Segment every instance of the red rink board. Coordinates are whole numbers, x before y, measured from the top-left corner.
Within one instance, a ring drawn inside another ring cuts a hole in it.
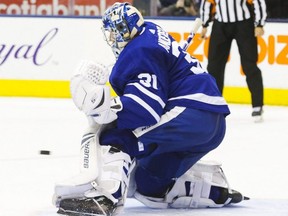
[[[105,10],[108,6],[112,5],[117,1],[109,0],[1,0],[0,5],[0,14],[19,15],[65,15],[88,16],[95,16],[102,15]],[[118,2],[128,2],[132,3],[133,0],[118,0]]]

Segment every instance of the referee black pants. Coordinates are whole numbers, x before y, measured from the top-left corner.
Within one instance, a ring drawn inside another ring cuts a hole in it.
[[[263,84],[262,75],[260,70],[257,65],[258,56],[257,39],[254,35],[254,27],[253,18],[248,20],[235,22],[236,23],[222,23],[215,20],[213,24],[210,40],[209,46],[208,61],[207,69],[210,74],[215,77],[219,90],[223,93],[225,67],[227,62],[230,51],[232,40],[235,39],[237,44],[241,60],[241,64],[246,77],[246,81],[251,95],[252,107],[256,107],[263,106]],[[239,68],[234,68],[237,70]]]

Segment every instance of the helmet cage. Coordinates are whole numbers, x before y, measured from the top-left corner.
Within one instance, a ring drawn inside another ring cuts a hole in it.
[[[121,49],[125,47],[128,42],[139,32],[142,30],[142,25],[145,21],[139,11],[128,3],[115,3],[111,8],[107,9],[104,15],[102,20],[103,24],[102,30],[104,34],[106,42],[113,48]]]

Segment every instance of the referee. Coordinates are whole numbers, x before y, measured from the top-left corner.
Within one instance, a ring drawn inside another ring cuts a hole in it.
[[[200,14],[203,24],[201,35],[202,39],[206,37],[207,27],[212,20],[213,22],[209,46],[208,61],[207,69],[211,75],[215,77],[219,90],[223,92],[225,68],[230,51],[232,40],[235,39],[237,44],[240,56],[242,68],[246,76],[246,81],[251,94],[252,108],[252,116],[255,122],[259,122],[262,121],[263,108],[263,83],[261,71],[257,66],[258,55],[257,40],[256,36],[261,36],[265,33],[263,28],[267,16],[265,0],[202,0],[200,8]]]

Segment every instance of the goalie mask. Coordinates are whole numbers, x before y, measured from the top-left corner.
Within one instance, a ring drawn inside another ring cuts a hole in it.
[[[134,7],[128,3],[116,3],[106,10],[104,14],[102,19],[103,25],[102,29],[105,37],[106,42],[110,45],[114,54],[117,59],[120,53],[130,40],[134,38],[142,29],[142,27],[144,20],[140,12]]]

